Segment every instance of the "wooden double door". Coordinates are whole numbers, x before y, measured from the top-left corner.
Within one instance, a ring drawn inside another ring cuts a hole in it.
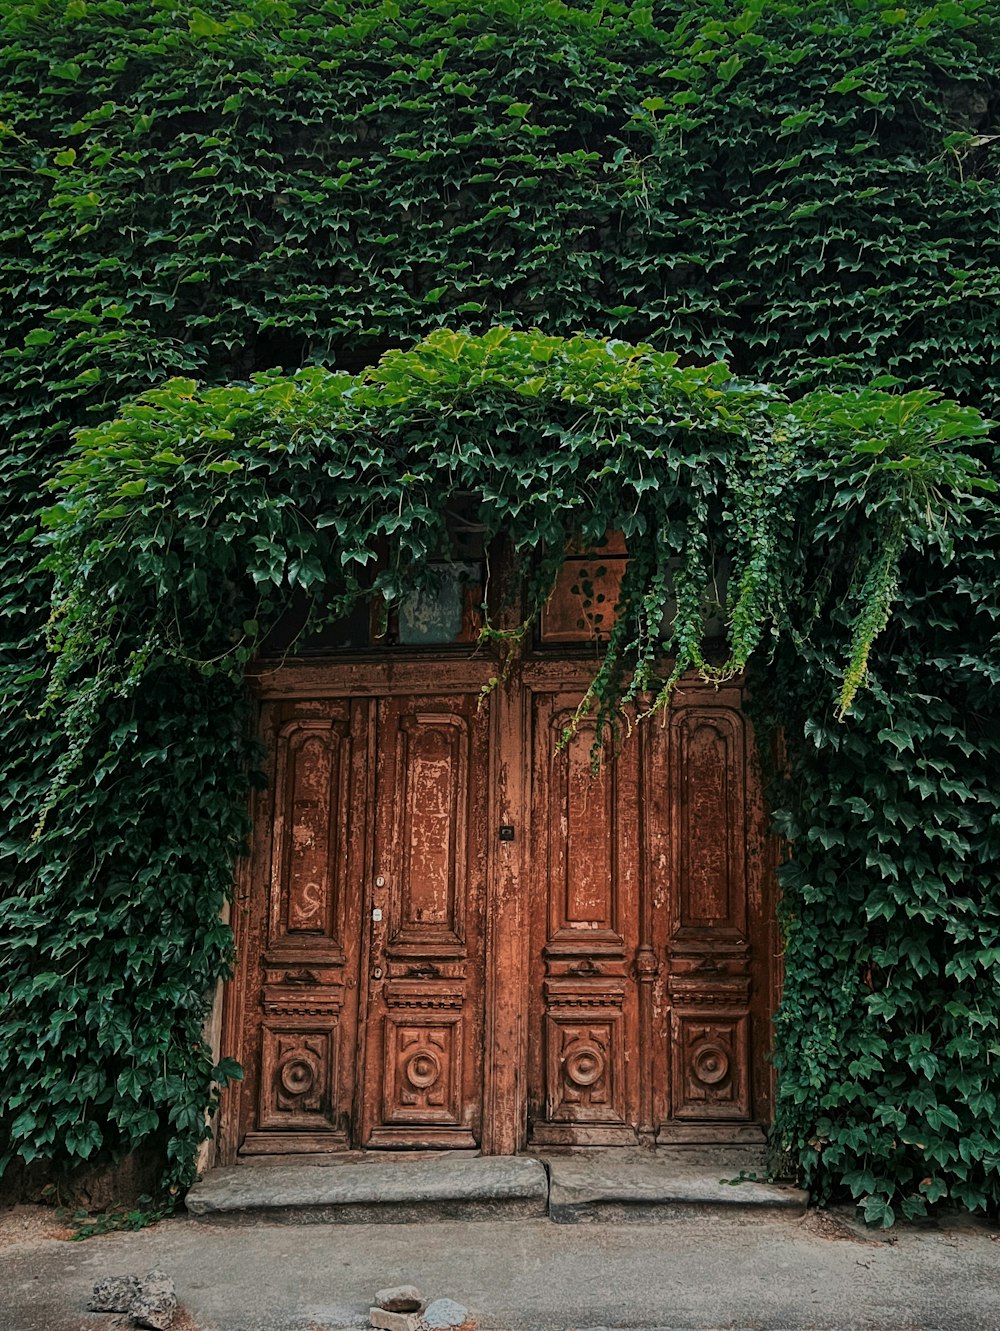
[[[683,687],[665,725],[644,723],[595,778],[589,765],[593,731],[585,724],[568,748],[560,743],[586,683],[587,668],[552,659],[526,663],[509,683],[481,697],[489,666],[453,660],[288,667],[261,679],[261,733],[268,755],[268,788],[257,801],[253,853],[237,893],[235,925],[240,965],[228,1002],[228,1044],[247,1074],[226,1105],[222,1154],[468,1147],[507,1153],[529,1145],[626,1144],[638,1141],[754,1140],[770,1108],[765,1059],[772,996],[769,873],[749,738],[738,691]]]

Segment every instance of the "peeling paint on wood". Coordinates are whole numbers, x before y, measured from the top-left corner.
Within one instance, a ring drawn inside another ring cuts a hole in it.
[[[774,1001],[773,842],[767,837],[757,764],[738,683],[717,690],[684,680],[664,726],[642,726],[596,780],[590,777],[587,727],[565,751],[557,741],[590,676],[588,662],[540,654],[528,657],[481,708],[479,692],[494,668],[487,659],[407,659],[293,663],[260,675],[261,733],[268,750],[269,790],[256,801],[254,848],[234,913],[241,970],[227,997],[227,1050],[245,1062],[246,1083],[228,1092],[221,1154],[339,1151],[361,1148],[479,1148],[509,1154],[528,1144],[612,1144],[757,1135],[770,1110],[769,1021]]]

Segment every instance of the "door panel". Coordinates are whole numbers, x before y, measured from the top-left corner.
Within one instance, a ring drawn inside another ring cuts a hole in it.
[[[668,1030],[663,1033],[669,1047],[669,1092],[663,1110],[663,1140],[682,1137],[684,1121],[745,1122],[751,1118],[750,1073],[750,975],[751,943],[748,925],[748,890],[745,854],[747,832],[745,728],[742,714],[731,707],[696,705],[675,707],[665,733],[668,744],[669,809],[661,811],[668,816],[672,907],[661,937],[667,980]]]
[[[251,900],[251,972],[248,985],[246,1055],[249,1085],[255,1088],[253,1099],[244,1105],[244,1150],[251,1153],[344,1148],[348,1145],[354,1086],[357,1001],[359,889],[364,850],[362,837],[367,752],[363,718],[349,701],[265,706],[262,725],[269,752],[271,784],[256,830],[256,862],[263,880]]]
[[[532,978],[529,1053],[529,1129],[531,1140],[540,1143],[613,1143],[634,1141],[637,1120],[637,1011],[631,973],[637,945],[638,857],[638,745],[629,745],[594,778],[590,763],[594,726],[585,722],[569,745],[560,749],[561,737],[578,703],[577,694],[537,692],[532,705],[531,828]]]
[[[483,913],[486,879],[488,710],[478,708],[475,694],[387,698],[377,704],[378,729],[368,979],[363,1143],[372,1147],[474,1146],[481,1134],[483,994]]]

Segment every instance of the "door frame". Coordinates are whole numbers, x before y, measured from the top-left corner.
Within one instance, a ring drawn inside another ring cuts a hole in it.
[[[493,826],[487,857],[484,921],[485,979],[483,1023],[482,1154],[515,1154],[527,1145],[527,1055],[529,1034],[530,904],[526,899],[531,740],[528,712],[533,690],[554,688],[586,690],[596,665],[592,656],[539,653],[526,655],[516,668],[516,687],[495,684],[489,724],[488,805]],[[271,701],[346,697],[363,699],[425,693],[469,693],[487,687],[498,671],[491,656],[459,656],[453,650],[411,652],[404,658],[369,653],[343,657],[288,659],[279,665],[260,663],[248,676],[248,686],[257,704]],[[778,844],[767,828],[758,755],[749,719],[744,716],[747,737],[745,783],[747,904],[755,932],[752,977],[756,1023],[769,1023],[777,1003],[781,967],[775,908],[775,871],[779,858]],[[231,916],[237,960],[233,976],[224,986],[221,1041],[221,1055],[241,1061],[248,969],[242,960],[248,936],[251,892],[259,889],[259,812],[270,790],[252,792],[250,814],[255,831],[254,854],[242,857],[237,867]],[[251,1089],[235,1081],[221,1093],[217,1143],[218,1164],[236,1163],[244,1098]],[[694,676],[681,680],[671,707],[704,704],[742,711],[744,688],[739,680],[718,689]],[[757,1032],[749,1068],[756,1124],[770,1121],[774,1078],[762,1033]],[[723,1125],[693,1126],[685,1139],[708,1141],[735,1140]],[[499,827],[514,828],[514,840],[500,839]]]

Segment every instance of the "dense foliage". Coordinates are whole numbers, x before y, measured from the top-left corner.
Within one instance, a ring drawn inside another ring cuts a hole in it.
[[[872,643],[888,621],[904,546],[951,545],[976,493],[994,489],[968,450],[988,429],[979,414],[926,392],[816,391],[791,403],[775,392],[734,379],[724,364],[681,369],[677,356],[615,341],[560,339],[496,328],[482,337],[438,331],[410,352],[389,352],[377,367],[356,377],[318,368],[198,393],[195,381],[175,379],[127,404],[115,421],[78,432],[74,452],[55,480],[61,500],[42,514],[54,549],[45,566],[56,574],[50,644],[58,657],[43,712],[60,714],[71,741],[59,777],[69,781],[108,704],[169,664],[239,679],[292,598],[301,593],[308,610],[301,633],[347,617],[360,600],[391,606],[427,585],[451,540],[449,516],[456,494],[472,501],[488,545],[503,537],[531,588],[526,622],[504,629],[487,621],[480,640],[510,655],[542,608],[569,543],[599,544],[609,530],[622,533],[631,551],[602,665],[577,714],[598,710],[597,738],[615,742],[622,711],[641,695],[645,717],[668,705],[676,681],[691,669],[720,682],[743,672],[762,637],[789,635],[801,651],[850,585],[839,706],[844,715],[864,680]],[[726,655],[711,663],[702,652],[708,607],[722,612],[729,627]],[[720,564],[728,568],[727,591],[717,585]]]
[[[1000,736],[995,695],[1000,679],[1000,598],[995,571],[1000,523],[985,512],[954,561],[946,565],[933,557],[910,566],[886,638],[873,656],[867,690],[859,695],[849,723],[838,727],[818,701],[830,676],[836,624],[818,641],[808,669],[784,652],[762,681],[795,747],[784,791],[775,795],[779,827],[791,840],[792,858],[783,875],[787,937],[785,991],[777,1022],[778,1142],[791,1150],[807,1181],[822,1197],[846,1185],[871,1223],[890,1225],[896,1215],[915,1217],[941,1198],[995,1213],[1000,1197],[998,1038],[1000,1026]]]
[[[206,992],[228,962],[227,934],[216,922],[242,826],[242,731],[232,684],[163,648],[128,661],[126,618],[104,626],[115,683],[92,716],[76,711],[68,748],[56,723],[82,686],[70,670],[41,719],[49,671],[41,641],[52,569],[68,588],[73,573],[38,535],[37,517],[73,426],[95,426],[144,389],[175,375],[219,384],[312,363],[353,368],[442,325],[512,323],[554,334],[620,335],[797,391],[893,374],[902,390],[938,389],[995,413],[1000,239],[996,75],[1000,29],[993,0],[947,0],[904,9],[878,0],[598,4],[535,0],[363,4],[358,0],[245,0],[241,5],[23,0],[0,15],[0,148],[3,154],[0,410],[8,439],[0,463],[7,522],[0,574],[4,701],[0,762],[4,1007],[0,1022],[0,1118],[17,1152],[70,1162],[166,1135],[181,1178],[201,1129],[211,1069],[200,1039]],[[877,1220],[941,1195],[994,1206],[999,1194],[996,1104],[998,913],[994,721],[996,520],[986,507],[915,559],[905,553],[912,532],[876,517],[872,547],[851,550],[850,566],[871,571],[882,599],[827,567],[821,543],[800,553],[801,590],[832,583],[816,607],[844,606],[786,635],[757,695],[782,698],[793,778],[778,796],[794,856],[786,879],[787,993],[779,1020],[779,1135],[821,1193],[846,1182]],[[872,686],[843,727],[833,721],[852,625],[860,628],[847,685],[864,670],[863,647],[884,615],[895,557],[903,551],[902,608],[868,662]],[[801,512],[786,489],[772,558],[754,585],[787,569]],[[84,661],[82,625],[71,602],[54,626],[64,662]],[[198,483],[223,498],[244,474],[221,471]],[[831,489],[858,516],[851,466]],[[69,786],[36,833],[59,771]],[[173,485],[177,463],[135,485]],[[151,624],[160,590],[146,581]],[[735,480],[755,489],[750,465]]]

